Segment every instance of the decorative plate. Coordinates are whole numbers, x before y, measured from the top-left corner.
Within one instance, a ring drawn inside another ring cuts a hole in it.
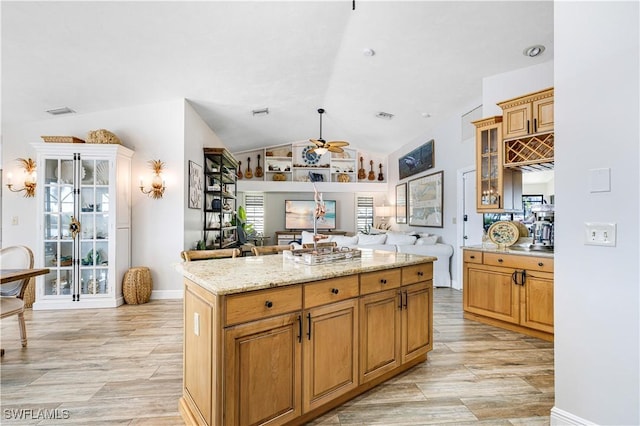
[[[302,152],[302,157],[304,162],[309,165],[316,165],[318,162],[320,158],[318,154],[314,151],[311,150],[315,148],[316,147],[310,146],[305,146]]]
[[[488,231],[488,235],[491,241],[495,244],[508,247],[516,243],[520,236],[520,230],[517,225],[509,221],[498,221],[491,225]]]
[[[73,183],[74,175],[73,162],[69,161],[62,161],[60,169],[55,168],[54,172],[55,176],[61,183],[66,184]],[[81,180],[85,178],[86,174],[85,168],[82,167],[80,172]]]

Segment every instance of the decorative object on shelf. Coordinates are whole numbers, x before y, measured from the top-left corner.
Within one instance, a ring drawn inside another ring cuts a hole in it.
[[[375,180],[375,173],[373,169],[373,164],[374,164],[373,160],[370,160],[370,170],[368,174],[367,179],[371,181],[374,180]]]
[[[147,303],[150,298],[153,286],[151,273],[148,267],[133,267],[126,272],[123,279],[123,293],[124,299],[127,304],[140,304]]]
[[[72,136],[41,136],[42,139],[47,143],[85,143],[85,141],[79,138]]]
[[[510,221],[496,221],[489,228],[488,232],[489,240],[500,247],[504,247],[505,248],[515,244],[520,237],[520,230],[517,225]]]
[[[73,216],[71,216],[70,219],[69,230],[73,239],[76,239],[78,235],[81,231],[81,223]]]
[[[396,224],[407,224],[407,207],[406,203],[407,197],[407,183],[403,183],[396,186]]]
[[[321,108],[317,110],[320,116],[320,130],[318,139],[310,139],[310,143],[311,142],[316,145],[313,149],[317,154],[321,156],[327,152],[342,153],[343,151],[342,147],[350,144],[345,141],[325,141],[322,137],[322,116],[326,110]]]
[[[303,148],[302,153],[302,158],[305,164],[310,165],[315,165],[319,162],[320,156],[315,151],[313,146],[307,146]]]
[[[244,178],[243,174],[241,170],[241,161],[238,162],[237,179],[240,180]]]
[[[361,155],[360,160],[360,168],[358,171],[358,179],[361,180],[365,179],[366,177],[366,172],[363,163],[363,158]]]
[[[150,167],[154,172],[151,182],[151,188],[147,190],[144,189],[144,182],[142,178],[140,180],[140,189],[143,194],[147,195],[152,198],[157,199],[162,198],[166,187],[161,173],[165,166],[165,163],[160,160],[149,160],[148,163]]]
[[[112,132],[108,130],[104,129],[97,129],[99,130],[89,131],[88,136],[86,142],[96,144],[121,144],[120,139]]]
[[[413,175],[427,170],[434,167],[434,140],[432,139],[404,156],[399,158],[399,178],[403,179]]]
[[[274,181],[286,181],[286,175],[283,173],[274,173],[272,179]]]
[[[345,183],[350,182],[350,177],[348,174],[344,173],[340,173],[337,177],[338,182]]]
[[[408,185],[409,226],[438,227],[443,228],[443,171],[435,173],[411,180]]]
[[[260,164],[260,159],[261,157],[259,153],[257,156],[257,165],[255,173],[255,177],[259,178],[263,177],[263,169]]]
[[[74,179],[74,165],[72,161],[62,161],[59,168],[54,169],[54,174],[56,178],[61,182],[59,183],[68,184],[73,183]],[[86,175],[86,171],[84,167],[80,167],[80,176],[81,180],[84,180]]]
[[[98,185],[108,185],[109,181],[109,163],[106,161],[102,161],[97,164],[95,171],[95,183]]]
[[[382,172],[382,167],[383,167],[381,163],[379,165],[379,169],[380,171],[377,178],[378,181],[384,181],[384,176]]]
[[[25,192],[24,197],[34,197],[35,193],[37,177],[36,172],[36,165],[35,161],[30,158],[20,158],[16,160],[20,163],[20,167],[24,169],[24,173],[25,175],[23,183],[23,187],[19,189],[14,189],[12,181],[12,174],[10,173],[7,174],[7,182],[6,187],[12,192]]]
[[[102,263],[102,258],[99,250],[94,253],[93,249],[88,252],[86,257],[80,260],[83,266],[94,265],[101,265]]]
[[[253,177],[253,173],[250,164],[250,157],[248,157],[247,160],[247,167],[245,173],[245,177],[248,179],[252,179]]]

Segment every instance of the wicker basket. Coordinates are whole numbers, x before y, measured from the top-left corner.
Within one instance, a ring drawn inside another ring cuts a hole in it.
[[[24,292],[23,299],[25,308],[31,308],[33,304],[35,301],[35,278],[31,278],[28,283]]]
[[[79,138],[72,136],[41,136],[42,139],[47,143],[85,143],[85,141]]]
[[[126,272],[123,279],[123,291],[124,299],[127,304],[142,304],[148,302],[150,298],[152,290],[152,280],[151,273],[148,267],[133,267]]]

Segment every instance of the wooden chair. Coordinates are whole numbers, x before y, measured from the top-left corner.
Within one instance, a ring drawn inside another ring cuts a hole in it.
[[[26,326],[24,318],[24,294],[30,279],[28,278],[23,280],[13,281],[1,285],[0,292],[0,319],[14,315],[18,315],[18,320],[22,347],[27,347],[27,341]],[[0,263],[3,269],[32,269],[34,264],[33,252],[27,246],[11,246],[0,249]]]
[[[317,248],[337,247],[337,243],[335,242],[319,242],[316,244]],[[314,248],[314,243],[304,243],[302,248]]]
[[[228,258],[233,258],[241,256],[240,250],[236,248],[230,249],[201,250],[194,250],[182,251],[181,254],[182,259],[186,261],[194,261],[211,259]]]
[[[254,256],[268,255],[273,254],[277,254],[281,253],[286,250],[291,250],[291,245],[270,245],[268,246],[258,246],[252,247],[252,252]]]

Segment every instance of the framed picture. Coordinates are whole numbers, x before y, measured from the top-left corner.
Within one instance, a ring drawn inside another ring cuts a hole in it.
[[[434,167],[434,140],[432,139],[404,156],[399,158],[399,178],[403,179],[408,177],[425,171]]]
[[[189,188],[188,195],[189,193],[188,204],[188,208],[198,209],[202,209],[203,189],[203,171],[202,166],[197,164],[192,161],[189,161]]]
[[[407,202],[406,204],[407,196],[407,183],[403,183],[396,186],[396,223],[401,224],[407,224]]]
[[[443,228],[443,171],[431,174],[409,181],[408,188],[409,225],[413,226],[436,227]]]

